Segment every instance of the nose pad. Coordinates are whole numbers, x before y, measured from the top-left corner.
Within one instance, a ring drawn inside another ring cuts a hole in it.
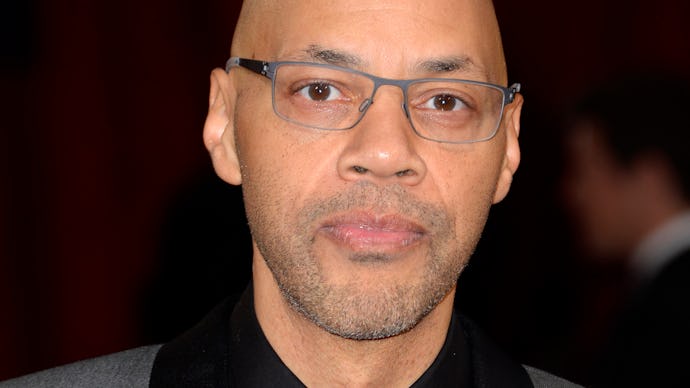
[[[401,107],[407,119],[410,120],[410,116],[408,106],[406,102],[403,102],[401,105]]]
[[[359,107],[359,112],[363,112],[367,110],[368,108],[373,102],[371,98],[368,98],[364,100]]]
[[[358,109],[362,114],[360,117],[360,119],[373,104],[374,103],[373,96],[376,92],[376,89],[371,97],[364,99],[358,108]],[[411,118],[406,99],[406,93],[404,89],[403,90],[403,100],[401,104],[401,108],[408,122],[412,127],[414,129]]]
[[[359,112],[365,112],[373,103],[373,99],[369,98],[367,98],[360,104],[359,109],[358,107]],[[406,102],[401,103],[401,108],[405,116],[409,121],[410,117],[408,106]]]

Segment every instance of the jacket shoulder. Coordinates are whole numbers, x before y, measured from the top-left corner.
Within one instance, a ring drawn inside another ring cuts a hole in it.
[[[132,349],[99,357],[89,359],[49,369],[20,377],[0,383],[0,388],[7,388],[34,387],[38,388],[49,387],[62,388],[73,387],[77,388],[86,387],[122,388],[127,387],[147,387],[149,382],[150,374],[154,359],[161,345],[152,345]]]
[[[528,374],[533,384],[534,388],[572,388],[581,387],[581,386],[536,368],[525,365],[524,367]]]

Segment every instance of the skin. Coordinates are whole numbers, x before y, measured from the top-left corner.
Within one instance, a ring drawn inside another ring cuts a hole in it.
[[[300,127],[278,118],[272,110],[270,81],[243,69],[232,70],[229,74],[217,68],[211,75],[210,108],[203,136],[218,175],[231,184],[242,184],[254,244],[253,277],[257,318],[270,344],[288,367],[308,386],[409,386],[430,366],[443,344],[451,317],[456,280],[476,245],[491,205],[505,197],[520,158],[517,142],[522,97],[507,107],[498,134],[489,141],[470,144],[444,144],[425,140],[415,135],[400,107],[402,94],[398,88],[381,87],[363,120],[352,130],[331,132]],[[245,2],[233,42],[232,55],[265,60],[315,60],[304,53],[315,47],[357,58],[352,67],[383,77],[403,79],[439,76],[479,80],[506,85],[506,72],[498,30],[490,1],[431,2],[401,1],[320,1]],[[432,72],[419,64],[438,59],[461,58],[464,65],[452,71]]]

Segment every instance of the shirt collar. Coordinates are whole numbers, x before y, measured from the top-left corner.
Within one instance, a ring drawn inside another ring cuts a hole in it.
[[[690,210],[689,210],[669,220],[657,228],[651,233],[639,244],[632,257],[631,266],[641,279],[646,279],[651,278],[672,259],[682,252],[690,248]]]

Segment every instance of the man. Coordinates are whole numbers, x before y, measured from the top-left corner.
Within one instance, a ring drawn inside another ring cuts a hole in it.
[[[690,103],[690,85],[681,78],[665,76],[658,73],[615,80],[593,91],[579,103],[566,136],[566,156],[569,168],[566,177],[567,197],[573,218],[580,232],[585,251],[602,268],[615,273],[623,272],[631,291],[622,304],[620,316],[613,317],[609,332],[601,336],[611,340],[594,345],[601,359],[594,359],[597,369],[592,374],[592,381],[608,387],[663,386],[686,386],[690,375],[683,358],[676,357],[690,347],[690,311],[687,307],[690,301],[690,156],[687,149],[690,139],[690,127],[687,120],[687,108]],[[594,314],[584,312],[581,316],[591,318]],[[607,322],[597,322],[603,328]]]
[[[471,322],[453,313],[455,285],[479,238],[491,205],[505,198],[519,161],[518,132],[522,101],[517,84],[507,88],[506,70],[495,13],[489,1],[424,2],[410,1],[251,1],[244,3],[226,70],[215,69],[211,76],[210,106],[203,136],[218,175],[230,184],[241,185],[254,244],[252,285],[235,307],[226,302],[195,328],[169,344],[90,361],[88,376],[101,384],[112,384],[113,379],[154,386],[366,386],[389,387],[426,386],[571,386],[567,382],[513,362],[496,350]],[[84,363],[53,373],[74,382]],[[142,365],[131,371],[134,358]]]

